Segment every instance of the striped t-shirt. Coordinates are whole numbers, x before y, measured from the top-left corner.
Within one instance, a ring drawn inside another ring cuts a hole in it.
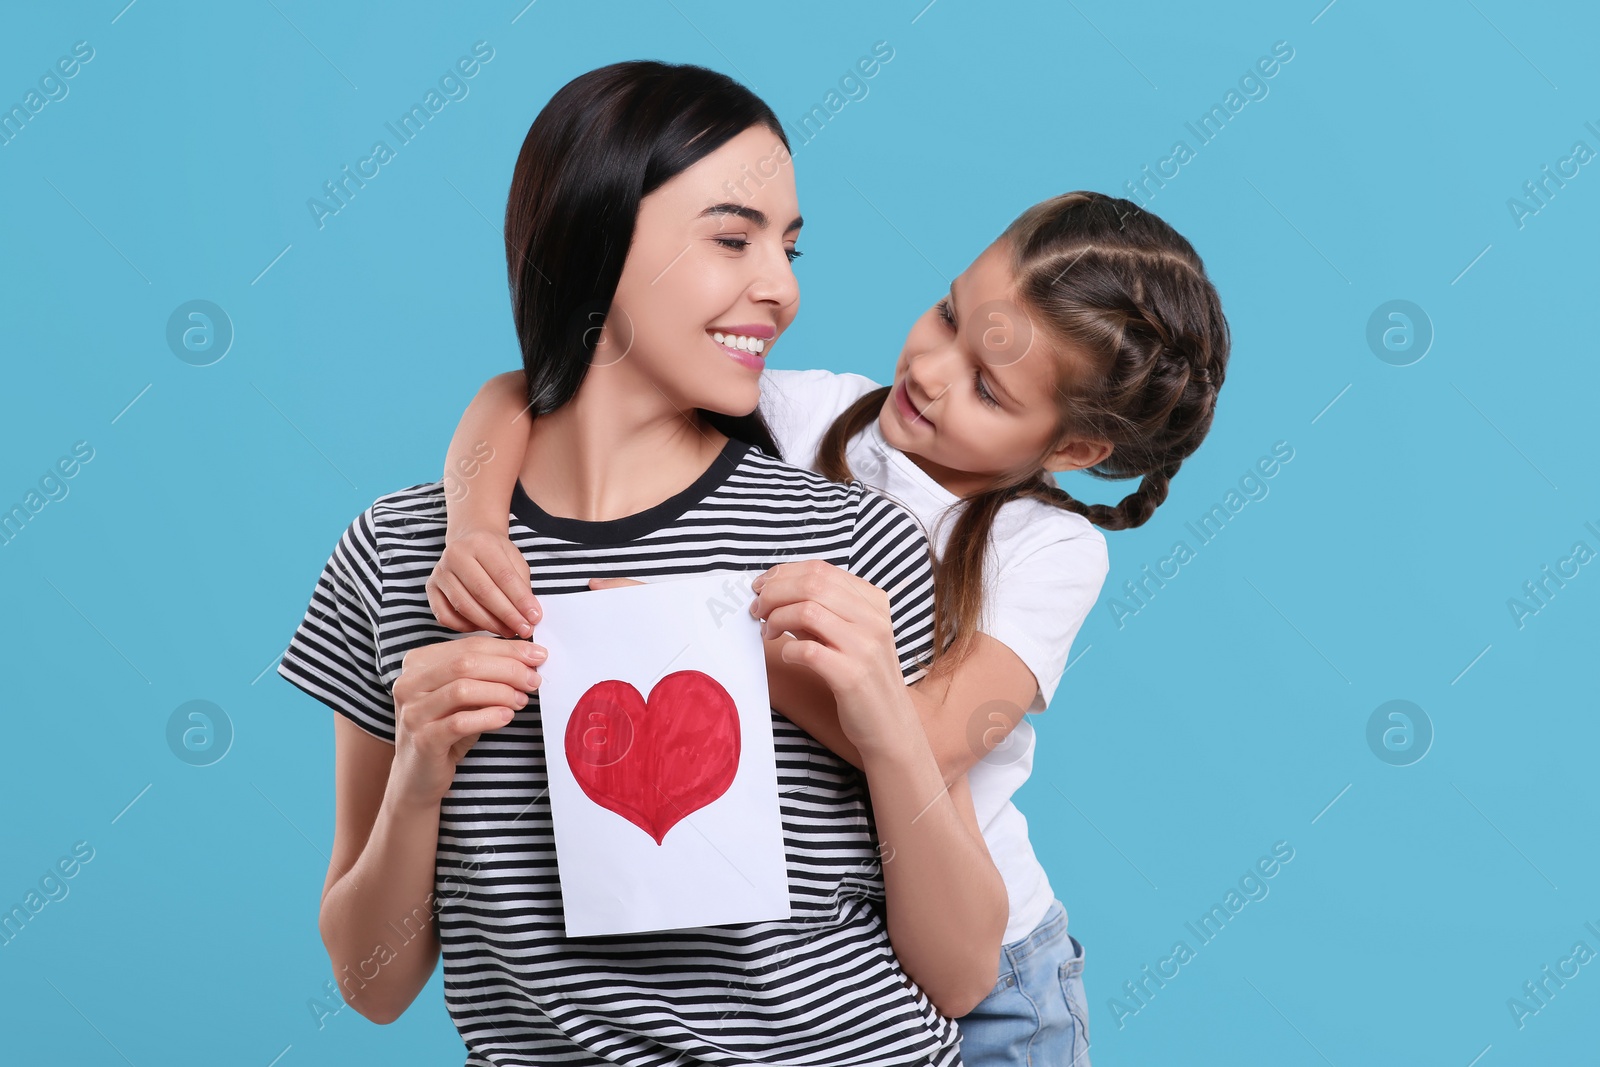
[[[690,1067],[697,1064],[959,1065],[958,1029],[902,970],[888,939],[875,827],[862,775],[776,711],[772,719],[792,916],[785,920],[625,935],[565,937],[537,696],[506,727],[484,733],[461,763],[442,801],[435,878],[435,900],[447,1007],[468,1049],[467,1065],[607,1065]],[[835,484],[730,439],[715,462],[689,487],[643,512],[610,521],[588,521],[548,515],[516,487],[509,533],[530,564],[535,595],[587,590],[591,576],[661,580],[718,570],[748,571],[806,557],[830,561],[889,593],[902,674],[916,678],[932,643],[932,575],[927,540],[910,514],[859,483]],[[380,739],[395,741],[394,683],[407,650],[460,635],[441,627],[429,609],[424,584],[442,552],[446,520],[442,482],[382,496],[344,531],[315,588],[311,603],[278,669],[281,675]]]

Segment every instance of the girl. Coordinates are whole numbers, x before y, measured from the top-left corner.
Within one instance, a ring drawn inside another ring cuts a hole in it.
[[[807,553],[815,584],[794,605],[815,620],[801,653],[836,702],[839,727],[861,754],[861,776],[782,715],[772,719],[793,915],[785,920],[601,937],[565,937],[537,695],[546,651],[530,641],[450,636],[429,611],[424,585],[445,545],[444,487],[426,483],[383,496],[347,528],[278,671],[336,712],[336,830],[319,923],[346,1001],[378,1023],[397,1019],[424,986],[442,952],[446,1003],[475,1067],[496,1063],[669,1064],[959,1065],[958,1034],[951,1020],[980,1001],[996,980],[1006,904],[1003,883],[986,853],[966,789],[946,789],[905,684],[909,665],[932,648],[932,564],[915,519],[883,498],[780,462],[757,409],[759,368],[712,343],[707,331],[765,325],[774,338],[791,322],[799,297],[790,261],[801,224],[792,174],[785,166],[737,204],[723,190],[788,148],[778,118],[743,86],[704,68],[636,62],[594,70],[563,87],[533,122],[516,163],[507,210],[506,245],[515,321],[535,416],[527,440],[531,458],[514,473],[517,553],[534,564],[530,593],[579,591],[592,574],[677,576],[766,566]],[[616,340],[588,327],[594,307],[633,321],[623,359]],[[892,863],[879,863],[874,827],[894,848]]]
[[[859,477],[922,518],[938,558],[934,626],[938,660],[910,690],[947,781],[967,777],[988,848],[1006,881],[1010,907],[999,983],[961,1022],[963,1058],[970,1065],[1022,1063],[1087,1064],[1088,1027],[1080,976],[1084,955],[1028,841],[1026,821],[1009,799],[1030,773],[1035,734],[1023,715],[1048,706],[1082,621],[1097,598],[1108,564],[1101,532],[1143,525],[1166,496],[1171,479],[1208,433],[1231,342],[1218,297],[1191,245],[1162,221],[1126,201],[1080,190],[1048,200],[1024,211],[913,326],[887,387],[855,374],[764,369],[760,407],[785,457],[840,481]],[[491,381],[469,409],[452,443],[451,468],[475,441],[519,458],[486,471],[450,507],[446,549],[428,588],[440,621],[461,629],[528,632],[528,578],[505,538],[512,474],[527,446],[522,381],[513,373]],[[792,668],[781,637],[768,658],[774,706],[845,759],[860,764],[831,709],[826,688]],[[806,580],[780,566],[760,587],[752,609],[776,635],[796,622]],[[1141,477],[1139,488],[1114,507],[1083,504],[1056,486],[1050,474],[1070,469],[1109,479]],[[714,341],[765,356],[762,338],[712,335]]]

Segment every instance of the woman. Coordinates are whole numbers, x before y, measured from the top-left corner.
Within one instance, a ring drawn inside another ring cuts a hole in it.
[[[994,986],[1006,913],[1004,887],[984,848],[964,782],[947,789],[903,683],[931,650],[931,574],[927,544],[912,516],[857,484],[838,485],[780,462],[756,410],[759,367],[710,335],[780,336],[799,306],[791,260],[801,223],[781,125],[769,109],[736,82],[701,68],[630,62],[587,73],[560,90],[531,127],[516,167],[507,214],[508,267],[539,461],[521,466],[512,537],[531,566],[536,594],[584,590],[592,576],[656,578],[784,564],[809,578],[807,661],[837,697],[841,724],[863,755],[860,774],[780,715],[773,718],[793,917],[787,920],[602,938],[565,938],[537,713],[540,647],[479,635],[452,640],[428,609],[425,582],[444,546],[444,486],[421,485],[381,498],[344,532],[278,671],[337,711],[337,826],[319,924],[347,1000],[370,1019],[392,1022],[411,1003],[443,952],[447,1006],[469,1049],[468,1063],[958,1064],[954,1023]]]

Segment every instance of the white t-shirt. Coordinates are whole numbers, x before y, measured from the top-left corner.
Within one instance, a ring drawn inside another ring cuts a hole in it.
[[[1068,660],[1072,642],[1099,595],[1109,564],[1104,535],[1083,516],[1025,497],[1009,502],[996,514],[984,569],[984,611],[977,628],[1009,647],[1033,672],[1039,688],[1027,712],[1038,713],[1047,708]],[[1030,934],[1048,910],[1055,896],[1028,839],[1027,821],[1010,799],[1031,773],[1036,734],[1025,716],[1003,743],[969,770],[968,779],[978,820],[992,857],[1007,886],[1011,912],[1003,940],[1009,943]],[[819,441],[841,412],[880,384],[860,374],[768,368],[762,371],[760,409],[786,462],[814,469]],[[907,508],[922,523],[937,559],[941,557],[964,503],[884,439],[875,418],[848,443],[845,456],[853,476]]]

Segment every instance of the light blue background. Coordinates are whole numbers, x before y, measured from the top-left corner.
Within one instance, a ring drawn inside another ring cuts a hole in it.
[[[1038,768],[1018,801],[1084,945],[1095,1063],[1551,1064],[1595,1055],[1600,963],[1590,963],[1519,1030],[1506,1003],[1600,924],[1595,667],[1600,565],[1590,563],[1519,629],[1506,602],[1581,541],[1600,551],[1594,324],[1600,164],[1589,164],[1519,229],[1506,203],[1581,140],[1600,150],[1599,20],[1590,5],[1507,3],[980,4],[965,0],[823,5],[536,3],[345,5],[100,0],[75,5],[8,5],[0,38],[0,104],[11,105],[81,39],[96,55],[0,154],[0,341],[5,357],[0,507],[10,508],[80,439],[95,456],[1,553],[7,754],[0,906],[11,907],[79,840],[96,854],[0,954],[6,1059],[84,1064],[460,1063],[437,976],[399,1023],[380,1029],[348,1009],[318,1025],[308,1006],[330,974],[315,922],[332,834],[332,715],[271,672],[341,529],[377,495],[438,476],[450,429],[481,379],[516,364],[497,225],[516,152],[531,118],[560,84],[591,67],[638,56],[703,63],[744,79],[793,124],[881,39],[895,56],[795,157],[804,216],[804,310],[774,362],[887,374],[910,323],[1018,211],[1074,187],[1117,193],[1157,160],[1279,40],[1295,55],[1148,205],[1194,242],[1223,297],[1235,344],[1214,430],[1144,529],[1108,534],[1113,569],[1040,732]],[[320,231],[305,204],[480,39],[495,58]],[[1280,440],[1295,457],[1142,611],[1118,627],[1107,602],[1167,549]],[[1296,850],[1269,888],[1121,1027],[1108,1001],[1169,949],[1278,840]],[[168,315],[192,298],[223,306],[237,335],[214,366],[186,365],[165,344]],[[236,733],[225,759],[193,768],[168,750],[168,716],[193,698],[222,706]],[[1423,707],[1437,735],[1420,763],[1388,766],[1366,744],[1368,716],[1394,698]],[[1394,367],[1367,347],[1368,316],[1395,298],[1421,305],[1436,334],[1425,359]],[[1070,480],[1069,490],[1112,503],[1130,486]]]

